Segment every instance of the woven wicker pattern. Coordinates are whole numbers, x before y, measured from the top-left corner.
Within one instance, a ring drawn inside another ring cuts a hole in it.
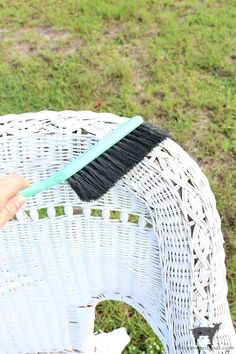
[[[200,336],[196,345],[192,331],[195,327],[207,327],[222,323],[214,337],[212,354],[236,353],[236,338],[231,320],[226,296],[227,290],[222,233],[214,198],[207,180],[195,162],[171,139],[167,139],[125,176],[104,196],[96,202],[82,203],[67,183],[30,198],[18,216],[0,230],[0,354],[68,352],[75,350],[92,352],[94,343],[93,328],[94,308],[98,302],[106,299],[123,300],[141,313],[161,340],[168,354],[209,353],[207,336]],[[44,178],[93,144],[125,119],[111,114],[67,111],[60,112],[42,111],[44,112],[0,116],[0,178],[13,171],[23,175],[33,182]],[[56,206],[64,206],[59,216]],[[45,208],[44,217],[38,212]]]

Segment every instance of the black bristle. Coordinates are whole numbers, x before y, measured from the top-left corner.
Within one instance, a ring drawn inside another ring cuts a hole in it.
[[[76,192],[80,199],[87,202],[98,199],[104,194],[121,178],[140,162],[155,147],[168,137],[167,133],[154,126],[146,124],[142,124],[132,132],[93,161],[73,176],[66,180],[75,192]]]

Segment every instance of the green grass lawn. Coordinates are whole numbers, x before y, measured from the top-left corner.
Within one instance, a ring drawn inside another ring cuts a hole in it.
[[[140,114],[148,121],[168,130],[172,136],[199,164],[208,177],[215,196],[222,221],[222,227],[224,235],[229,292],[228,296],[232,317],[236,322],[236,255],[235,224],[236,190],[235,185],[236,175],[234,163],[235,159],[236,85],[236,0],[208,0],[204,1],[178,0],[69,0],[65,1],[59,0],[0,0],[0,114],[15,113],[47,109],[58,110],[67,109],[105,111],[127,116]],[[133,338],[132,343],[124,353],[161,353],[160,345],[151,329],[139,315],[126,305],[110,302],[99,305],[97,310],[98,318],[96,326],[106,331],[122,325],[126,326]]]

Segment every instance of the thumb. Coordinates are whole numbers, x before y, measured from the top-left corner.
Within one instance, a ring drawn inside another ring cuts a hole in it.
[[[13,218],[13,217],[20,208],[24,205],[27,200],[21,196],[15,196],[7,202],[7,203],[2,209],[0,212],[0,227],[1,227],[6,224],[9,220]]]

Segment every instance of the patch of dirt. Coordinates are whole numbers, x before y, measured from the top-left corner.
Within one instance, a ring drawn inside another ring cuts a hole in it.
[[[120,25],[116,24],[113,24],[111,28],[107,29],[104,33],[104,38],[106,41],[110,41],[116,39],[119,35],[124,33],[124,28],[119,24]]]
[[[56,53],[63,55],[68,55],[73,54],[78,51],[81,44],[81,39],[76,38],[69,33],[65,31],[60,30],[60,31],[53,30],[52,28],[38,27],[33,27],[31,28],[23,28],[13,33],[8,34],[6,30],[0,30],[0,40],[3,45],[7,44],[9,48],[7,49],[10,53],[13,51],[20,55],[25,56],[30,56],[34,55],[43,50],[48,50],[49,52]]]
[[[236,58],[236,52],[235,50],[235,54],[231,54],[229,58],[229,60],[230,64],[234,64],[235,66]]]
[[[206,107],[202,110],[199,121],[195,124],[198,125],[198,129],[202,131],[205,130],[205,132],[208,128],[208,126],[211,121],[210,113],[210,109],[207,107]]]
[[[188,137],[187,136],[185,140],[186,142],[186,147],[184,142],[183,144],[182,144],[186,151],[197,160],[196,155],[197,157],[197,153],[201,148],[201,137],[205,136],[209,134],[209,126],[211,122],[210,110],[207,106],[206,108],[205,106],[199,115],[199,119],[198,120],[193,122],[191,130]],[[205,172],[207,172],[207,170],[210,170],[212,165],[214,161],[214,158],[209,156],[209,158],[202,160],[199,163]]]

